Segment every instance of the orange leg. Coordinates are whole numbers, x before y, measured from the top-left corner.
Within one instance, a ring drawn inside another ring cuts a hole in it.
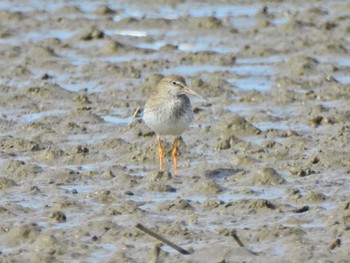
[[[179,144],[179,138],[177,138],[179,137],[175,138],[173,145],[173,150],[172,155],[173,153],[174,170],[174,175],[176,176],[178,175],[177,164],[177,151]]]
[[[160,137],[158,135],[157,140],[158,145],[159,159],[159,171],[160,171],[164,170],[162,168],[163,152],[163,149],[161,143]]]

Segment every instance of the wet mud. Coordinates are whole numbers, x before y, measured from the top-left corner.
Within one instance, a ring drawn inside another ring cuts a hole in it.
[[[5,1],[0,2],[0,216],[0,262],[297,262],[349,262],[350,254],[350,147],[350,4],[344,1],[237,1],[233,4],[229,1],[125,1],[121,3],[94,1]],[[171,156],[172,138],[165,138],[164,172],[158,172],[156,135],[142,123],[141,114],[129,125],[136,108],[144,105],[148,95],[162,76],[169,73],[182,74],[191,88],[208,99],[191,98],[196,120],[183,135],[179,150],[179,177],[174,177]],[[138,222],[190,252],[184,256],[136,228]]]

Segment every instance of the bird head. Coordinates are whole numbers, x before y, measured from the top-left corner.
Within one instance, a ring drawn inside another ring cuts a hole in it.
[[[176,96],[184,94],[195,96],[200,98],[204,98],[198,94],[188,87],[187,87],[185,79],[182,76],[173,74],[171,75],[165,76],[160,82],[157,86],[163,89],[167,92],[174,96]]]

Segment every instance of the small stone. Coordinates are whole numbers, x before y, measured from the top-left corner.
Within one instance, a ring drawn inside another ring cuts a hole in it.
[[[311,191],[307,194],[306,199],[310,201],[315,201],[315,202],[319,201],[323,201],[327,199],[327,198],[324,194],[312,191]]]
[[[314,171],[309,168],[303,169],[298,169],[293,168],[289,170],[292,175],[300,176],[298,177],[304,177],[315,173]]]
[[[293,210],[294,213],[303,213],[309,211],[310,207],[309,209],[309,206],[304,206],[298,209]]]
[[[81,154],[87,154],[89,153],[89,149],[87,147],[80,145],[79,145],[75,147],[74,152],[74,153]]]
[[[33,194],[34,193],[40,192],[40,190],[38,186],[32,186],[30,190]]]
[[[336,248],[341,246],[341,239],[337,238],[339,239],[336,239],[333,241],[329,247],[330,250],[332,250]]]
[[[110,170],[109,169],[105,170],[105,172],[103,174],[104,177],[109,178],[114,178],[115,176],[113,172]]]
[[[49,214],[49,218],[57,222],[61,223],[66,221],[66,216],[63,212],[59,211],[54,211]]]
[[[99,5],[95,11],[96,14],[102,15],[115,14],[116,12],[107,5],[100,5],[100,7]]]
[[[312,117],[308,122],[309,126],[310,126],[314,128],[318,127],[321,123],[323,119],[323,117],[321,116],[315,116],[317,117]]]

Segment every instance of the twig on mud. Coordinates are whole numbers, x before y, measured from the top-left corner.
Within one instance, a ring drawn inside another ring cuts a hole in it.
[[[256,252],[255,252],[250,249],[246,248],[244,244],[242,242],[237,235],[236,231],[234,230],[232,230],[231,233],[231,235],[238,244],[240,247],[244,248],[250,253],[253,255],[257,255],[260,253]]]
[[[150,235],[159,240],[163,243],[169,246],[174,249],[180,253],[184,255],[188,255],[191,254],[190,252],[180,247],[163,237],[157,233],[153,231],[139,223],[135,226],[139,229]]]
[[[129,127],[131,124],[132,124],[140,110],[140,106],[138,106],[133,115],[131,120],[128,124]]]
[[[231,233],[232,237],[233,237],[240,247],[246,247],[244,245],[239,238],[236,233],[236,231],[232,231]]]

